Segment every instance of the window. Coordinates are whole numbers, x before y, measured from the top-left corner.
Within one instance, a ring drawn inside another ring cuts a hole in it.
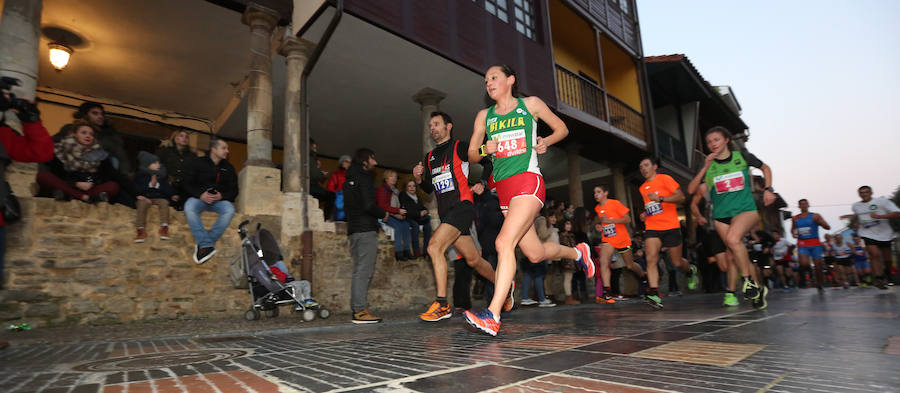
[[[516,30],[532,40],[536,39],[535,31],[536,27],[535,10],[533,0],[473,0],[474,3],[483,3],[484,9],[489,13],[506,23],[514,23]],[[510,21],[510,11],[513,15],[512,21]]]
[[[531,39],[535,39],[535,27],[536,23],[534,15],[535,11],[533,3],[533,0],[513,0],[514,4],[514,10],[516,30]]]
[[[630,13],[630,0],[609,0],[610,3],[616,8],[618,8],[626,15]]]
[[[484,0],[485,4],[484,5],[486,10],[493,15],[497,16],[501,20],[508,23],[508,15],[507,0]]]

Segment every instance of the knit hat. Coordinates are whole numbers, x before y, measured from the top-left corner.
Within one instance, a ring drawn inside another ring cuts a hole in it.
[[[338,160],[338,164],[342,164],[341,163],[346,160],[351,161],[353,161],[352,160],[351,156],[347,155],[341,155]]]
[[[165,169],[161,164],[159,170],[153,172],[148,168],[152,163],[160,161],[158,156],[145,151],[140,151],[138,154],[139,171],[145,173],[151,174],[156,174],[162,177],[166,174]]]

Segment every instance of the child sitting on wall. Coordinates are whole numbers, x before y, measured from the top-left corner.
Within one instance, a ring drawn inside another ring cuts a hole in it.
[[[135,224],[137,233],[135,239],[135,243],[143,243],[147,238],[146,224],[148,211],[151,205],[159,206],[161,224],[158,232],[161,240],[169,240],[168,226],[169,220],[169,203],[175,192],[173,188],[168,182],[165,169],[161,164],[158,157],[142,150],[138,155],[139,168],[134,180],[135,185],[138,194],[136,204],[137,215]]]

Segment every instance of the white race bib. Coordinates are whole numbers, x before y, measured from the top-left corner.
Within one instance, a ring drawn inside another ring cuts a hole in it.
[[[603,236],[608,237],[615,237],[617,234],[615,224],[606,224],[608,225],[603,225]]]
[[[432,184],[435,192],[439,194],[455,190],[455,187],[453,182],[452,175],[449,171],[445,173],[442,173],[432,178]]]
[[[645,204],[645,208],[646,216],[653,216],[662,213],[663,209],[660,203],[655,201],[651,201]]]
[[[811,236],[812,228],[810,227],[798,227],[798,230],[799,236],[805,238]]]
[[[497,151],[494,155],[498,158],[506,158],[522,154],[527,152],[526,135],[524,129],[519,129],[502,132],[494,135],[493,134],[492,139],[498,142]]]

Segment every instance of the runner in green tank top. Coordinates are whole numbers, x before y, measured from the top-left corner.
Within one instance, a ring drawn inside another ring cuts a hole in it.
[[[543,206],[544,184],[537,163],[537,154],[544,154],[550,145],[560,142],[569,133],[565,123],[549,109],[539,97],[516,98],[516,75],[507,65],[497,65],[489,68],[485,75],[485,89],[495,104],[489,108],[481,110],[476,117],[468,152],[469,163],[478,163],[486,156],[493,155],[493,179],[500,201],[501,208],[506,216],[495,243],[498,256],[494,294],[487,309],[476,313],[465,311],[464,316],[467,323],[494,337],[500,329],[500,312],[512,307],[505,307],[507,295],[514,287],[513,282],[516,271],[516,261],[515,250],[517,245],[532,263],[538,263],[544,260],[569,259],[576,260],[591,278],[594,268],[588,244],[582,243],[573,248],[562,246],[556,243],[542,243],[533,226],[534,220]],[[540,118],[554,132],[545,138],[536,137],[536,122]]]
[[[752,166],[762,170],[765,180],[764,203],[767,207],[775,201],[775,196],[771,186],[772,182],[772,172],[770,167],[748,152],[744,151],[732,151],[730,147],[731,135],[725,127],[714,127],[706,132],[705,141],[710,152],[705,161],[705,165],[690,183],[688,189],[689,193],[699,192],[703,194],[709,191],[711,196],[715,229],[731,252],[743,278],[742,288],[745,300],[752,300],[753,306],[758,309],[764,309],[766,305],[767,286],[759,286],[759,278],[750,263],[748,252],[742,241],[743,236],[759,223],[760,218],[752,194],[752,186],[749,167]]]
[[[489,107],[485,121],[486,134],[489,140],[497,142],[497,150],[493,158],[493,180],[497,182],[523,172],[532,172],[540,175],[537,160],[537,152],[533,147],[537,138],[537,122],[528,110],[522,98],[515,98],[517,104],[513,111],[503,115],[499,115],[494,111],[495,106]]]

